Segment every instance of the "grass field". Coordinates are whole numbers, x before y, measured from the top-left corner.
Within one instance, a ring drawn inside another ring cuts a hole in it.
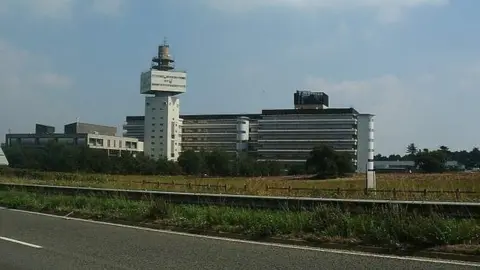
[[[411,247],[417,249],[451,245],[469,245],[473,247],[470,252],[476,255],[480,254],[478,249],[480,229],[480,221],[473,219],[450,219],[434,214],[427,216],[422,216],[407,212],[402,209],[375,209],[371,212],[355,215],[333,207],[321,207],[313,211],[294,211],[282,210],[278,211],[209,206],[171,205],[162,201],[135,201],[118,198],[106,198],[82,196],[49,195],[18,191],[0,191],[0,205],[5,207],[60,214],[69,213],[73,216],[92,219],[118,222],[125,221],[148,226],[193,229],[203,231],[227,232],[243,235],[256,239],[279,237],[301,239],[310,242],[334,242],[404,248]]]
[[[98,187],[128,189],[140,189],[173,191],[202,192],[283,196],[302,196],[325,197],[354,198],[371,198],[400,199],[480,201],[480,173],[455,173],[433,174],[377,174],[377,192],[367,194],[363,192],[365,180],[365,174],[358,174],[348,178],[324,180],[312,180],[294,179],[287,177],[239,178],[202,178],[186,176],[174,176],[102,175],[45,173],[49,175],[41,180],[0,176],[0,182],[28,183],[90,187]]]

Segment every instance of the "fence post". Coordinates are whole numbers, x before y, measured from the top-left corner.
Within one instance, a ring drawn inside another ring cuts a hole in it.
[[[423,193],[425,198],[426,196],[427,198],[427,189],[424,189]]]
[[[367,195],[368,195],[369,191],[368,192],[368,188],[364,188],[364,194]]]
[[[288,187],[289,196],[291,194],[292,188],[293,187],[289,186]]]
[[[246,193],[247,189],[247,184],[244,184],[244,190]]]
[[[155,184],[157,184],[157,189],[160,189],[160,181],[159,181]]]
[[[191,183],[187,183],[187,187],[190,191],[191,189]]]
[[[397,198],[396,193],[396,188],[393,188],[392,193],[393,191],[393,198],[396,199]]]
[[[458,188],[455,190],[456,200],[459,200],[460,194],[460,192]]]
[[[267,184],[266,186],[266,191],[270,190],[269,189],[269,186]]]
[[[224,187],[224,191],[227,192],[227,184],[225,184]]]
[[[337,191],[337,195],[340,196],[341,195],[340,192],[340,188],[338,186]]]

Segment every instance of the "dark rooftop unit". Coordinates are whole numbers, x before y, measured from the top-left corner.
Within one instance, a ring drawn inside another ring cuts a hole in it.
[[[54,134],[55,132],[55,127],[41,124],[36,124],[35,127],[35,134]]]
[[[304,108],[315,108],[322,109],[328,107],[329,107],[329,98],[327,94],[323,92],[301,91],[296,91],[296,93],[294,93],[294,104],[295,108],[299,109]]]
[[[110,136],[116,136],[117,130],[117,128],[108,126],[99,125],[84,123],[75,122],[75,123],[68,124],[64,126],[64,133],[67,134],[96,134]]]

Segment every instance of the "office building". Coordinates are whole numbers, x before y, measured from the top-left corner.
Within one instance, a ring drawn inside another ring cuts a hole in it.
[[[181,129],[182,121],[179,114],[180,108],[180,99],[176,96],[186,91],[186,72],[174,70],[174,60],[169,51],[169,46],[165,41],[164,44],[158,47],[158,51],[157,56],[152,59],[152,65],[150,70],[142,73],[140,81],[140,93],[146,95],[145,102],[144,135],[144,150],[146,155],[154,159],[165,158],[169,160],[176,160],[181,152]]]
[[[82,123],[76,126],[74,123],[63,126],[66,133],[30,133],[6,134],[5,141],[6,141],[5,146],[9,147],[17,145],[24,147],[41,147],[53,142],[82,147],[87,147],[107,151],[109,155],[120,155],[125,151],[134,153],[143,152],[143,142],[142,142],[135,138],[121,137],[115,136],[116,132],[116,128],[112,127],[97,125]]]
[[[362,114],[353,108],[329,108],[329,98],[327,94],[320,92],[297,91],[294,95],[294,109],[262,110],[261,114],[223,114],[201,115],[180,115],[183,120],[181,144],[183,150],[210,150],[217,149],[232,153],[247,152],[254,153],[258,160],[275,160],[287,165],[304,163],[314,147],[320,145],[328,145],[337,151],[350,154],[358,172],[369,172],[373,174],[374,137],[373,120],[373,114]],[[127,116],[124,127],[125,135],[130,137],[134,135],[141,138],[138,132],[142,123],[142,116]]]

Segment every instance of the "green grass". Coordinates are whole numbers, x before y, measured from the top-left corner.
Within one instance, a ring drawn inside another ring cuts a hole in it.
[[[232,208],[228,207],[173,205],[160,201],[132,201],[120,198],[106,198],[79,196],[45,195],[19,191],[0,191],[0,205],[8,207],[42,212],[65,213],[74,212],[73,216],[100,220],[132,222],[138,224],[149,224],[160,228],[171,227],[241,234],[256,239],[275,237],[301,239],[312,242],[344,242],[389,247],[400,247],[427,248],[441,246],[466,244],[478,246],[480,237],[480,220],[472,219],[449,219],[439,215],[423,216],[408,213],[402,210],[377,209],[370,213],[356,215],[333,208],[323,207],[311,212],[278,211]]]

